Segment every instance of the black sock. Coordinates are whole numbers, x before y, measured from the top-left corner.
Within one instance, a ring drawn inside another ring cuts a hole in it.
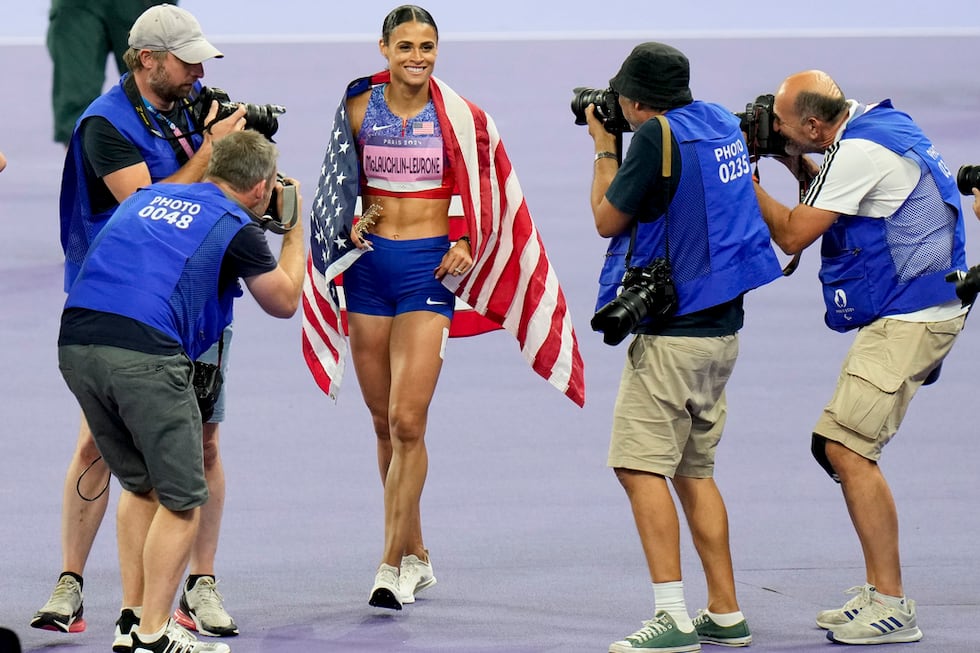
[[[75,579],[79,583],[80,587],[83,587],[83,580],[82,576],[70,571],[63,571],[59,577],[59,581],[63,576],[69,576]]]
[[[201,575],[189,575],[185,585],[186,590],[188,591],[193,588],[193,587],[200,578],[208,577],[214,580],[214,575],[210,574],[205,574]]]

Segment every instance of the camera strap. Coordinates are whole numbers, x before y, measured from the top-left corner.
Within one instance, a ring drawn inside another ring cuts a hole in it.
[[[801,260],[802,251],[801,251],[794,254],[789,262],[783,267],[782,272],[783,276],[789,276],[795,272],[798,267]],[[801,178],[798,178],[799,196],[799,201],[802,203],[809,190],[810,185],[813,180],[805,181]]]
[[[123,82],[123,88],[127,98],[144,125],[150,133],[157,137],[168,141],[172,147],[181,165],[185,164],[193,155],[194,151],[190,137],[195,134],[202,133],[202,130],[189,128],[187,132],[181,131],[177,125],[149,103],[140,93],[132,74],[129,74]],[[173,134],[168,136],[153,124],[159,125],[161,120]],[[191,105],[188,99],[184,98],[180,101],[182,110],[187,111]],[[151,114],[155,120],[150,120]]]
[[[219,338],[218,345],[218,353],[217,364],[220,369],[223,350],[223,331]]]
[[[791,276],[796,270],[801,262],[802,250],[792,255],[791,259],[783,266],[781,271],[783,276]],[[802,204],[810,186],[810,182],[805,181],[801,178],[798,178],[799,200]],[[758,182],[760,178],[759,175],[758,162],[757,160],[755,170],[753,174],[754,181]]]
[[[665,207],[664,216],[664,259],[670,265],[669,248],[669,224],[668,219],[670,200],[670,180],[672,176],[672,162],[671,129],[665,116],[659,115],[654,117],[661,123],[662,141],[662,162],[661,175],[663,182],[664,203]],[[629,269],[634,249],[638,226],[638,221],[634,219],[631,230],[631,236],[625,259],[625,268]]]

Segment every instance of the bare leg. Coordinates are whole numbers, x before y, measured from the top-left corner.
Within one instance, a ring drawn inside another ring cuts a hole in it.
[[[390,318],[350,314],[352,354],[364,398],[370,410],[378,439],[379,469],[385,489],[385,547],[382,562],[399,567],[403,554],[414,554],[423,560],[427,559],[422,536],[420,509],[420,498],[427,472],[428,460],[424,440],[428,408],[442,364],[440,350],[443,340],[443,329],[448,328],[448,319],[434,313],[413,312]]]
[[[86,497],[94,497],[100,493],[108,481],[110,474],[107,466],[101,459],[85,472],[89,465],[100,457],[84,415],[82,414],[78,440],[66,474],[63,492],[61,531],[63,564],[62,570],[82,575],[92,546],[105,514],[109,499],[109,491],[105,492],[93,501],[87,501],[79,496],[79,488]],[[84,472],[84,477],[79,485],[79,479]]]
[[[351,313],[349,317],[352,358],[363,397],[371,415],[376,438],[378,466],[382,485],[385,486],[392,455],[392,448],[390,440],[388,409],[390,392],[391,374],[389,342],[392,323],[392,318]]]
[[[867,571],[867,581],[875,586],[880,593],[892,596],[903,596],[899,548],[897,510],[889,487],[878,465],[836,442],[827,440],[826,451],[828,459],[839,476],[848,511],[862,547]]]
[[[724,502],[713,478],[698,478],[674,476],[673,485],[684,510],[694,543],[705,571],[708,593],[707,609],[717,614],[729,613],[739,611],[736,595],[730,547],[728,517]]]
[[[654,474],[618,468],[614,472],[624,488],[630,501],[637,529],[647,562],[652,582],[661,583],[681,580],[680,546],[679,541],[679,521],[676,509],[665,478]]]
[[[215,562],[225,499],[225,476],[219,446],[219,424],[205,423],[203,426],[204,470],[210,498],[201,508],[200,523],[191,551],[189,573],[196,575],[215,575]]]
[[[120,495],[117,510],[117,540],[122,586],[122,606],[143,606],[144,584],[144,563],[143,559],[146,537],[159,504],[154,491],[140,496],[124,489]]]
[[[144,593],[142,602],[143,608],[139,632],[145,634],[151,634],[161,629],[170,617],[175,597],[188,561],[191,547],[197,531],[200,515],[200,508],[177,512],[158,506],[145,539],[143,554]]]
[[[421,535],[420,501],[428,467],[428,458],[424,440],[428,411],[442,365],[441,350],[449,323],[448,319],[435,313],[421,311],[402,314],[394,319],[391,335],[391,391],[389,407],[389,417],[392,448],[392,459],[385,488],[386,538],[383,562],[398,567],[404,554],[412,553],[424,560],[426,556]]]

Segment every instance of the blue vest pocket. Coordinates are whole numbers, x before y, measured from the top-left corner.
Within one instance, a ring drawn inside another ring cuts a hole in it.
[[[832,329],[843,332],[868,324],[878,316],[879,310],[869,282],[865,261],[859,248],[834,257],[824,257],[819,274],[826,309],[825,322]]]

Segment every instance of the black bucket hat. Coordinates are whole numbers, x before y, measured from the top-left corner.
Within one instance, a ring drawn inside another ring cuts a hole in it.
[[[688,59],[683,53],[671,46],[656,42],[647,42],[636,46],[624,62],[619,72],[609,81],[609,86],[619,94],[629,99],[657,108],[674,108],[688,104],[694,100],[689,87],[690,77],[690,68]]]

